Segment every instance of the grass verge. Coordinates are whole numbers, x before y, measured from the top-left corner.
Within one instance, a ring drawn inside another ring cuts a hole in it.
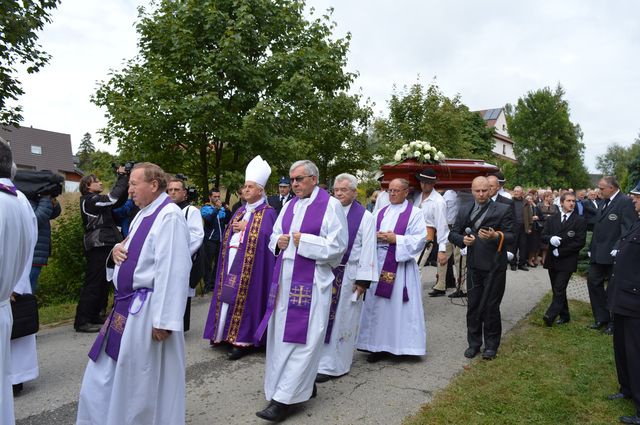
[[[65,303],[61,304],[58,304],[41,307],[38,308],[39,316],[39,321],[41,326],[54,324],[68,321],[74,318],[76,309],[77,303]]]
[[[550,301],[548,294],[533,311],[516,326],[502,344],[496,360],[492,361],[475,360],[459,374],[446,389],[436,394],[432,403],[423,406],[418,414],[405,419],[404,425],[431,424],[605,424],[617,423],[618,416],[633,414],[635,410],[632,403],[626,400],[608,401],[605,396],[618,390],[611,337],[589,329],[592,318],[589,304],[575,301],[570,302],[572,321],[568,324],[547,328],[542,323],[542,316]]]

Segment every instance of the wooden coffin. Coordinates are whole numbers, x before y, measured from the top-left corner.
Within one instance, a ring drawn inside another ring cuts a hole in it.
[[[457,190],[466,189],[470,189],[472,180],[478,176],[486,176],[499,171],[499,167],[487,163],[483,160],[467,159],[447,159],[438,164],[425,164],[412,159],[408,159],[399,163],[393,164],[388,164],[381,167],[383,175],[381,184],[382,188],[387,189],[390,181],[396,178],[403,178],[408,180],[410,184],[418,189],[420,188],[419,182],[415,176],[416,173],[425,168],[430,168],[434,170],[438,178],[436,185],[436,189],[452,189]]]

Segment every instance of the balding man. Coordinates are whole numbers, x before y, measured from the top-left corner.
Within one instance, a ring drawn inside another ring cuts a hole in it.
[[[449,240],[460,248],[467,247],[467,287],[468,291],[467,336],[469,346],[464,354],[468,358],[474,358],[479,352],[484,340],[483,359],[495,359],[500,342],[501,328],[500,304],[504,294],[506,279],[507,255],[506,246],[513,241],[512,225],[513,221],[511,209],[508,205],[491,201],[489,183],[486,177],[476,177],[472,183],[473,204],[460,209],[457,219],[449,235]]]

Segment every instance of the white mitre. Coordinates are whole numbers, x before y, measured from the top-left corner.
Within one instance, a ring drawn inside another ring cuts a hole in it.
[[[250,161],[250,162],[247,166],[245,174],[245,181],[251,181],[265,187],[271,173],[271,168],[267,162],[262,159],[260,155],[258,155]]]

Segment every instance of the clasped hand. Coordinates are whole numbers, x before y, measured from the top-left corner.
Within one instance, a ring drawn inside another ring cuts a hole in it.
[[[246,220],[243,220],[239,221],[233,222],[232,227],[234,233],[237,233],[245,230],[246,227],[248,222]]]
[[[115,245],[112,251],[112,258],[115,264],[119,266],[120,265],[126,260],[127,256],[127,249],[123,247],[127,239],[123,241]]]
[[[379,231],[381,232],[377,232],[377,238],[378,242],[386,243],[391,244],[395,244],[396,242],[396,236],[394,232],[385,232]]]
[[[288,247],[291,238],[293,238],[293,242],[296,247],[298,247],[300,242],[301,234],[300,232],[293,232],[292,235],[286,234],[282,234],[278,239],[277,245],[279,249],[284,250]]]

